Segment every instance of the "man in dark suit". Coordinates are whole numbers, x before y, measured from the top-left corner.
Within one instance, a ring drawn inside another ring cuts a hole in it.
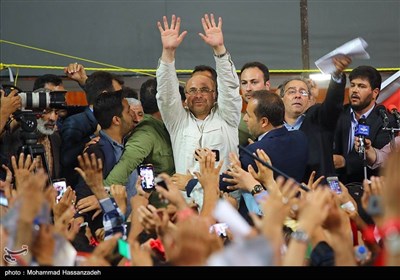
[[[62,154],[61,162],[63,175],[66,178],[69,185],[74,188],[78,181],[78,173],[73,169],[78,166],[77,156],[82,152],[86,144],[94,135],[97,129],[98,124],[92,112],[93,104],[100,93],[105,92],[117,91],[122,89],[123,81],[115,75],[104,71],[98,71],[93,73],[87,79],[84,87],[89,107],[84,110],[84,112],[68,117],[64,122],[60,133],[62,140],[61,152]]]
[[[124,138],[134,127],[134,121],[133,114],[126,99],[124,98],[122,90],[115,92],[109,92],[101,93],[96,100],[94,106],[94,115],[99,124],[102,128],[99,133],[101,138],[96,144],[90,145],[87,151],[88,154],[95,153],[97,158],[101,159],[103,163],[103,178],[106,178],[109,173],[120,158],[124,149]],[[102,215],[93,221],[92,218],[96,210],[100,209],[97,199],[93,194],[89,187],[85,183],[82,178],[79,178],[79,182],[76,187],[77,203],[77,207],[80,213],[86,213],[85,218],[93,232],[98,228],[102,226]]]
[[[340,116],[335,133],[335,149],[333,159],[341,182],[347,185],[349,192],[357,202],[360,216],[369,224],[373,224],[373,221],[361,206],[361,199],[363,192],[361,185],[364,178],[364,163],[362,157],[356,151],[354,145],[354,132],[358,124],[359,118],[366,118],[366,123],[369,127],[369,134],[366,138],[370,139],[373,146],[379,149],[386,145],[390,140],[390,135],[389,131],[383,130],[383,121],[379,114],[379,108],[377,108],[376,100],[379,94],[382,80],[379,72],[374,68],[370,66],[360,66],[352,70],[349,76],[350,84],[349,93],[349,103],[345,106],[343,111]],[[367,167],[367,179],[371,176],[377,176],[379,173],[379,168],[373,170]],[[393,122],[392,118],[389,122]]]
[[[381,85],[381,75],[376,69],[370,66],[360,66],[352,70],[349,76],[350,83],[349,94],[349,104],[346,105],[339,119],[335,133],[335,150],[334,161],[342,183],[362,183],[364,176],[363,159],[357,152],[354,147],[354,132],[360,118],[366,118],[366,123],[369,127],[369,136],[365,137],[371,141],[373,147],[379,149],[390,142],[390,131],[382,130],[383,126],[383,120],[380,115],[379,110],[376,106],[376,100],[379,94]],[[376,176],[379,174],[379,169],[373,169],[367,168],[367,174],[368,178],[373,175]],[[389,116],[390,123],[394,120]]]
[[[247,146],[248,150],[255,153],[257,149],[261,149],[265,151],[270,158],[273,166],[299,181],[303,178],[308,158],[308,145],[307,138],[303,132],[297,130],[290,132],[283,125],[285,109],[282,99],[274,93],[265,90],[253,91],[252,99],[249,100],[243,120],[246,123],[250,133],[257,141]],[[252,195],[247,192],[242,192],[242,198],[240,203],[239,212],[247,219],[247,209],[254,209],[252,205],[254,205],[255,201]],[[239,158],[243,169],[247,171],[249,163],[256,170],[258,170],[253,158],[241,151]],[[274,178],[279,175],[274,172]]]
[[[332,76],[327,92],[326,98],[323,103],[314,105],[309,108],[310,89],[306,80],[301,78],[293,78],[286,81],[282,84],[280,94],[285,105],[285,126],[289,131],[296,130],[300,130],[304,132],[308,138],[309,148],[309,154],[306,172],[302,181],[307,182],[312,171],[316,171],[316,178],[322,175],[327,176],[335,175],[335,170],[332,159],[333,149],[334,132],[339,115],[343,108],[343,104],[346,81],[346,77],[342,72],[350,64],[351,60],[348,56],[337,57],[333,61],[337,70]]]

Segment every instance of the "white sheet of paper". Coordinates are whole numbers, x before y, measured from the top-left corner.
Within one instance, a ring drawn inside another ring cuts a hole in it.
[[[319,68],[322,73],[326,74],[330,74],[335,73],[336,69],[333,63],[333,58],[339,55],[345,55],[349,56],[353,59],[369,59],[370,57],[366,50],[368,46],[367,42],[362,38],[358,37],[342,45],[331,52],[322,57],[315,61],[315,65]]]
[[[237,238],[241,238],[247,236],[251,231],[251,227],[246,221],[232,205],[228,202],[222,199],[220,199],[217,204],[214,210],[213,216],[221,223],[226,223],[234,236]]]

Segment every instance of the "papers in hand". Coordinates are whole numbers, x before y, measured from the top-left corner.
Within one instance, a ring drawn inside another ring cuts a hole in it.
[[[315,62],[315,65],[319,68],[322,73],[327,74],[331,74],[335,72],[336,68],[333,62],[333,58],[340,55],[345,55],[349,56],[353,59],[367,59],[371,58],[365,49],[369,46],[366,41],[360,37],[352,40],[342,45],[331,52],[322,57]]]

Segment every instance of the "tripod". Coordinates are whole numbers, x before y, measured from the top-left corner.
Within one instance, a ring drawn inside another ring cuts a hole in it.
[[[42,165],[48,175],[48,183],[52,186],[51,174],[49,173],[49,169],[44,146],[41,144],[37,143],[38,138],[35,132],[37,126],[37,122],[36,117],[34,113],[29,111],[19,114],[17,119],[20,123],[22,131],[21,134],[21,139],[23,144],[18,150],[18,155],[23,152],[25,156],[30,155],[33,161],[38,155],[41,160]]]

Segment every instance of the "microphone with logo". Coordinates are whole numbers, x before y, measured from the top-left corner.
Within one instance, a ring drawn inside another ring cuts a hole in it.
[[[388,106],[388,109],[394,117],[396,121],[398,127],[400,130],[400,113],[397,108],[394,104],[392,104]]]
[[[356,136],[359,138],[360,142],[360,146],[358,152],[358,154],[362,157],[364,157],[365,153],[365,138],[369,136],[369,131],[370,129],[366,122],[366,119],[364,118],[360,118],[354,134],[354,136]]]

